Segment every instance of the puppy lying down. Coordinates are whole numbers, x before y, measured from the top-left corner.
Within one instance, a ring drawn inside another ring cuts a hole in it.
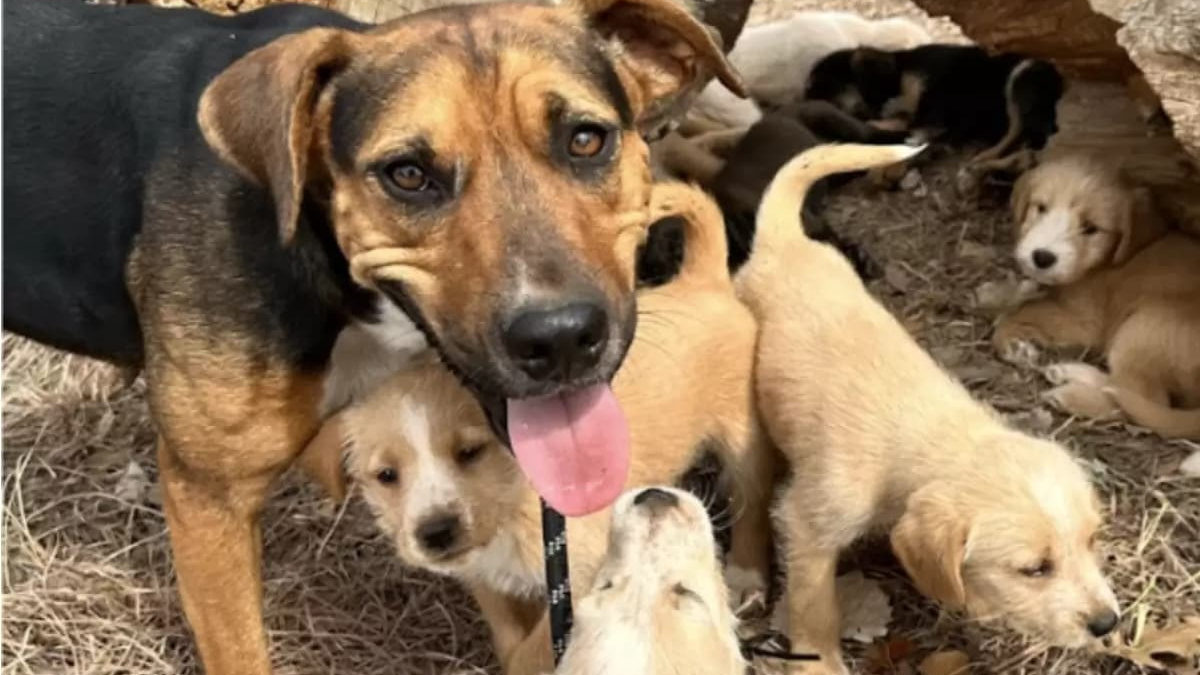
[[[794,482],[784,490],[775,513],[787,578],[787,632],[795,650],[821,653],[819,672],[845,672],[840,652],[834,578],[838,553],[871,531],[889,531],[895,553],[922,593],[978,618],[997,619],[1028,635],[1065,646],[1082,646],[1112,631],[1118,620],[1116,600],[1098,565],[1094,538],[1101,521],[1096,497],[1085,474],[1061,446],[1012,430],[937,366],[887,310],[870,296],[845,258],[829,246],[807,239],[797,218],[806,190],[822,176],[903,161],[919,151],[911,147],[845,145],[815,147],[789,162],[774,179],[760,208],[753,253],[735,280],[742,297],[760,322],[756,383],[764,426],[793,467]]]
[[[727,593],[708,516],[698,499],[684,491],[663,486],[628,491],[614,504],[608,548],[588,594],[575,603],[574,625],[568,647],[555,675],[743,675],[747,667],[739,651],[735,619],[728,606]]]
[[[514,458],[491,433],[483,412],[455,377],[432,359],[390,379],[368,396],[329,419],[301,457],[302,465],[336,496],[343,492],[343,462],[405,563],[462,580],[476,598],[492,630],[497,653],[507,675],[543,673],[552,669],[545,590],[539,498],[523,477]],[[613,386],[628,420],[632,452],[626,487],[669,484],[682,477],[706,449],[715,450],[730,474],[735,513],[729,562],[730,581],[744,594],[765,589],[770,557],[768,501],[774,466],[758,421],[752,379],[756,327],[752,316],[737,299],[727,270],[724,228],[717,206],[698,189],[675,183],[656,185],[651,202],[652,217],[682,216],[686,241],[684,262],[670,283],[639,293],[639,325],[635,340]],[[572,583],[577,591],[590,587],[606,548],[609,515],[602,513],[568,521]]]

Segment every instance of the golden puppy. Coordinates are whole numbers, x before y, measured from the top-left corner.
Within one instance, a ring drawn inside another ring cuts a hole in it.
[[[807,239],[797,218],[806,190],[822,176],[903,161],[918,151],[908,146],[819,146],[790,161],[773,180],[759,211],[754,251],[736,280],[740,293],[760,322],[756,383],[764,426],[792,465],[795,480],[783,493],[775,514],[787,575],[787,629],[795,651],[815,651],[823,656],[819,671],[846,672],[840,655],[835,570],[839,552],[873,530],[890,531],[894,550],[922,593],[977,617],[1000,619],[1022,632],[1064,645],[1082,645],[1111,631],[1118,621],[1116,600],[1101,572],[1093,546],[1100,519],[1096,497],[1083,471],[1060,446],[1011,430],[935,364],[888,311],[870,296],[845,258],[829,246]]]
[[[670,488],[652,487],[625,492],[614,505],[608,549],[589,594],[576,603],[572,635],[556,675],[677,675],[742,675],[746,670],[736,634],[736,619],[730,609],[709,519],[702,504],[688,492]]]
[[[1015,254],[1022,271],[1034,281],[1051,287],[1047,294],[1018,308],[999,322],[993,342],[1006,358],[1036,355],[1036,345],[1085,347],[1106,355],[1111,375],[1085,363],[1050,364],[1043,372],[1057,387],[1046,393],[1047,400],[1075,415],[1103,418],[1124,416],[1165,436],[1200,438],[1200,239],[1169,230],[1148,189],[1133,185],[1110,166],[1091,157],[1077,156],[1048,162],[1024,174],[1013,189],[1012,210],[1019,231]]]
[[[335,496],[341,493],[343,449],[350,476],[357,482],[404,562],[460,579],[469,586],[491,625],[498,654],[508,675],[546,672],[551,669],[542,549],[540,503],[512,457],[489,432],[486,418],[467,390],[433,360],[392,378],[358,403],[332,417],[301,459]],[[639,324],[632,348],[614,381],[614,390],[628,420],[632,453],[626,487],[672,483],[685,473],[704,449],[717,451],[732,474],[736,513],[728,574],[732,585],[743,595],[764,590],[770,558],[768,499],[775,467],[758,421],[752,382],[756,329],[752,315],[737,299],[726,266],[724,223],[714,203],[699,190],[680,184],[661,184],[653,190],[651,216],[681,215],[685,222],[685,258],[675,279],[639,294]],[[608,516],[602,513],[569,521],[571,575],[576,588],[588,589],[607,544]]]

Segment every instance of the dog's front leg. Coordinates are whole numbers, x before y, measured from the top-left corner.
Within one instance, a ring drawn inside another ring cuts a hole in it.
[[[792,491],[802,489],[803,483],[791,486],[783,495],[775,515],[781,545],[783,565],[786,573],[786,589],[783,596],[785,631],[791,643],[792,651],[800,653],[818,653],[820,662],[801,665],[795,672],[811,675],[847,675],[840,648],[840,612],[836,592],[836,571],[839,549],[813,528],[807,518],[807,505],[803,499],[796,498]]]
[[[158,457],[164,508],[183,608],[192,629],[207,675],[269,675],[271,671],[263,621],[261,571],[262,545],[258,516],[272,482],[291,462],[316,431],[320,380],[280,372],[266,373],[237,369],[238,358],[221,359],[215,368],[212,353],[202,359],[147,371],[160,434]]]
[[[508,654],[502,658],[503,675],[544,675],[553,672],[554,668],[553,656],[551,648],[551,636],[548,612],[543,611],[542,616],[532,631]]]
[[[518,656],[522,659],[536,661],[535,665],[541,662],[541,655],[520,654],[526,643],[530,643],[530,636],[537,633],[536,629],[545,611],[545,602],[524,600],[500,593],[482,583],[467,583],[468,587],[490,629],[497,658],[505,667],[505,675],[512,675],[517,672],[534,672],[529,670],[510,670],[508,664]],[[548,623],[544,650],[549,651]],[[530,668],[522,662],[512,664],[517,668]]]
[[[1030,301],[1000,318],[993,335],[993,345],[1002,360],[1023,365],[1030,365],[1037,360],[1038,347],[1059,347],[1102,348],[1102,324],[1099,317],[1090,308],[1070,302],[1070,298],[1059,293],[1054,296]]]
[[[740,456],[733,458],[735,512],[739,516],[732,526],[730,559],[726,569],[726,580],[735,609],[740,609],[757,596],[765,605],[769,578],[772,547],[770,508],[779,458],[776,450],[760,427],[756,423],[751,431],[751,440]]]

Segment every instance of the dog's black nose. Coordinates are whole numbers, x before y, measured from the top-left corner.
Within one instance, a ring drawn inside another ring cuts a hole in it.
[[[1057,256],[1049,250],[1041,249],[1035,249],[1032,254],[1032,260],[1035,266],[1040,269],[1045,269],[1050,267],[1055,264],[1057,260]]]
[[[1110,610],[1106,610],[1098,614],[1091,616],[1087,624],[1087,628],[1092,635],[1098,638],[1108,635],[1116,626],[1118,622],[1118,615],[1114,612]]]
[[[603,307],[592,303],[574,303],[550,310],[526,310],[515,317],[504,332],[503,339],[506,350],[517,366],[530,377],[537,381],[554,380],[567,381],[594,368],[599,361],[607,340],[608,318]]]
[[[651,512],[656,513],[677,506],[679,502],[678,497],[674,494],[665,490],[653,487],[642,490],[639,494],[634,497],[633,502],[635,506],[642,506],[651,510]]]
[[[422,546],[431,553],[444,553],[455,545],[461,530],[461,521],[456,514],[447,513],[433,516],[427,519],[418,526],[416,532],[417,538]]]

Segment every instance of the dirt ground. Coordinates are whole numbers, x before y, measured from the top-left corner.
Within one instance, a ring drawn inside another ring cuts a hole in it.
[[[176,595],[160,503],[154,482],[153,434],[140,380],[127,387],[106,367],[5,336],[3,398],[4,565],[3,570],[3,675],[197,673],[198,667]],[[978,204],[957,198],[951,181],[961,156],[940,157],[921,169],[921,186],[887,193],[857,182],[832,195],[827,219],[863,246],[888,272],[871,287],[933,354],[984,399],[1027,429],[1060,440],[1085,460],[1103,494],[1109,522],[1103,538],[1109,569],[1125,610],[1124,627],[1146,612],[1151,619],[1195,614],[1200,604],[1200,481],[1180,476],[1177,465],[1197,445],[1164,441],[1119,425],[1095,425],[1061,417],[1038,405],[1039,377],[994,360],[987,347],[992,317],[976,309],[972,291],[982,282],[1011,276],[1007,253],[1011,241],[1001,196],[987,196]],[[265,604],[277,673],[401,674],[497,673],[485,631],[469,599],[450,582],[401,568],[357,501],[342,507],[322,501],[313,488],[291,474],[280,485],[264,516]],[[1136,673],[1138,668],[1109,658],[1047,649],[939,612],[916,594],[882,547],[867,547],[848,562],[882,583],[896,609],[891,635],[915,642],[918,653],[952,647],[968,652],[976,674],[1080,675]],[[901,0],[804,0],[794,7],[854,9],[870,16],[923,15]],[[784,15],[792,8],[783,2],[757,5],[753,20]],[[945,22],[929,22],[938,36],[957,40],[957,32]]]

